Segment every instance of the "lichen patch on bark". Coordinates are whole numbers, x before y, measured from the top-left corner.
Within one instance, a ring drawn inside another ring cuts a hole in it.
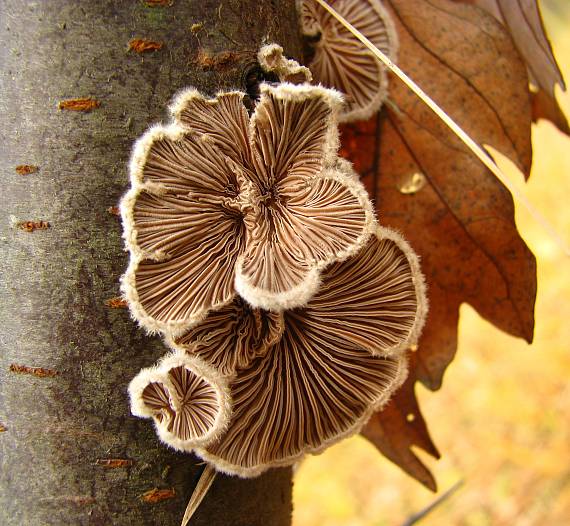
[[[139,38],[134,38],[129,41],[128,46],[128,51],[133,51],[139,53],[149,52],[153,51],[157,51],[161,49],[164,45],[162,42]]]
[[[128,305],[127,302],[124,298],[120,297],[114,297],[105,301],[105,305],[110,308],[114,309],[118,309],[127,308]]]
[[[28,221],[15,221],[15,227],[21,230],[31,233],[37,230],[46,230],[50,228],[50,223],[46,221]]]
[[[146,7],[169,7],[173,5],[174,1],[175,0],[144,0],[144,3]]]
[[[107,458],[100,458],[95,461],[95,465],[110,469],[123,468],[129,467],[133,465],[133,459]]]
[[[203,49],[200,49],[195,60],[195,63],[204,70],[213,70],[226,68],[231,66],[238,61],[240,57],[240,53],[229,51],[225,51],[217,53],[211,53]]]
[[[151,504],[155,504],[168,499],[174,498],[176,495],[174,488],[162,489],[154,488],[149,490],[142,495],[141,498],[144,502]]]

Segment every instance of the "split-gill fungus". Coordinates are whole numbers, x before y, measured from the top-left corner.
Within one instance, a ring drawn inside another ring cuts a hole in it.
[[[206,445],[192,448],[197,455],[211,463],[217,470],[246,477],[256,476],[270,467],[292,464],[306,453],[318,452],[344,437],[358,432],[373,412],[382,407],[406,377],[406,350],[417,341],[427,310],[424,285],[417,258],[407,243],[391,231],[378,227],[361,251],[342,262],[333,263],[323,272],[321,288],[306,306],[279,313],[266,312],[253,309],[237,298],[225,309],[210,313],[203,322],[186,333],[168,340],[176,356],[199,359],[218,371],[228,383],[232,409],[227,428]],[[157,411],[166,406],[166,395],[154,394],[142,399],[143,405],[133,409],[138,413]],[[144,372],[132,382],[137,385],[137,392],[147,392],[154,380]],[[159,368],[171,367],[172,360],[183,358],[167,357]]]
[[[175,335],[201,321],[210,310],[229,305],[238,294],[252,306],[276,311],[305,305],[317,291],[322,270],[330,264],[355,254],[369,239],[375,223],[372,206],[363,187],[347,162],[338,159],[337,116],[343,101],[339,92],[318,86],[283,83],[276,86],[261,84],[261,96],[250,118],[247,113],[241,92],[223,93],[209,100],[193,89],[181,92],[170,109],[174,120],[170,125],[153,126],[135,145],[130,165],[131,189],[120,202],[126,242],[131,255],[129,267],[122,280],[122,289],[134,316],[146,329]]]
[[[382,407],[407,376],[407,350],[416,345],[427,311],[424,282],[415,253],[399,235],[377,225],[369,198],[349,162],[338,158],[338,119],[344,99],[336,90],[310,84],[310,72],[284,56],[280,45],[264,46],[257,57],[262,68],[280,79],[280,84],[262,84],[252,114],[248,115],[242,92],[226,92],[210,100],[191,88],[180,93],[171,107],[172,124],[154,126],[136,143],[130,163],[131,188],[120,203],[130,264],[122,280],[122,291],[134,316],[147,331],[160,332],[172,351],[154,367],[141,371],[129,386],[133,414],[153,419],[160,439],[178,450],[194,452],[216,470],[249,478],[271,467],[290,465],[306,454],[319,452],[340,439],[358,432],[371,415]],[[362,12],[352,9],[353,21],[358,25]],[[347,115],[364,111],[350,103]]]
[[[342,122],[366,119],[378,111],[381,105],[386,98],[388,89],[388,79],[385,68],[364,45],[357,40],[346,27],[314,0],[297,0],[301,21],[301,30],[311,41],[314,48],[314,55],[309,65],[315,81],[339,90],[346,95],[346,105],[339,117]],[[331,6],[382,51],[395,61],[398,47],[397,33],[390,15],[379,0],[328,0]]]
[[[129,390],[131,401],[131,411],[136,416],[153,419],[159,437],[167,444],[179,450],[187,451],[197,446],[207,444],[219,436],[225,428],[229,419],[231,409],[228,386],[225,379],[214,369],[200,359],[186,354],[179,354],[166,356],[158,366],[142,370],[130,383]]]

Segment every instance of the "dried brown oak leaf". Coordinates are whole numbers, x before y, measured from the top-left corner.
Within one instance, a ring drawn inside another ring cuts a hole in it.
[[[570,136],[570,126],[566,117],[556,100],[548,95],[545,91],[539,90],[535,92],[531,92],[533,121],[537,121],[540,119],[545,119],[550,121],[562,132]]]
[[[539,7],[536,0],[455,0],[457,1],[476,5],[490,13],[503,23],[509,31],[520,54],[527,64],[530,80],[536,87],[538,91],[533,94],[533,120],[537,120],[542,118],[550,120],[563,132],[570,135],[570,131],[567,120],[556,101],[555,92],[556,83],[564,90],[566,89],[562,75],[554,57],[550,43],[545,31]]]
[[[501,329],[530,342],[533,334],[536,285],[536,261],[517,232],[512,198],[508,192],[440,121],[399,82],[391,82],[390,102],[383,114],[363,123],[343,126],[343,153],[351,159],[373,194],[382,223],[400,230],[422,258],[432,307],[410,373],[432,390],[440,388],[444,371],[456,352],[458,314],[461,303],[468,302],[485,318]],[[491,145],[511,159],[528,178],[531,165],[531,112],[526,70],[507,32],[497,21],[480,9],[446,0],[393,0],[385,3],[393,16],[400,39],[400,66],[480,143]],[[435,488],[435,481],[409,448],[416,445],[437,456],[416,402],[413,389],[408,387],[388,407],[389,414],[382,413],[372,418],[366,433],[386,456],[429,487]],[[410,183],[424,178],[426,182],[410,192]],[[411,407],[415,416],[408,419]]]
[[[412,450],[412,446],[416,446],[438,459],[440,455],[430,436],[426,424],[421,414],[415,394],[415,385],[416,379],[414,375],[416,355],[412,353],[410,357],[409,368],[410,374],[406,380],[379,415],[372,418],[362,431],[363,435],[374,444],[380,445],[383,455],[396,464],[431,490],[436,491],[437,487],[435,479],[429,470],[418,458]]]

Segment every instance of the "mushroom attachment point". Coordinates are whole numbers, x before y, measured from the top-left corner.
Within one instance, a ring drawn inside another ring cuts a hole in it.
[[[136,416],[153,419],[160,439],[177,450],[189,451],[198,446],[206,445],[219,436],[227,425],[231,410],[228,386],[225,379],[214,369],[198,358],[185,354],[174,354],[163,358],[158,366],[141,370],[129,385],[132,413]]]
[[[346,106],[339,117],[342,122],[367,119],[379,110],[388,93],[388,78],[385,68],[363,44],[359,41],[335,18],[319,4],[313,0],[297,0],[298,9],[300,13],[302,33],[309,38],[309,42],[314,48],[314,55],[309,65],[315,81],[343,92],[346,98]],[[379,0],[328,0],[331,6],[391,59],[395,60],[398,48],[398,41],[396,29],[390,15]]]
[[[216,312],[193,330],[169,342],[178,352],[199,357],[213,367],[220,367],[227,373],[232,402],[232,412],[227,429],[215,440],[195,450],[198,455],[212,464],[217,470],[246,477],[256,476],[271,467],[290,465],[307,453],[319,452],[341,439],[358,432],[373,413],[381,408],[405,379],[407,371],[406,350],[417,342],[427,311],[424,283],[417,258],[407,243],[397,233],[379,227],[358,254],[332,264],[323,271],[321,288],[306,306],[281,313],[279,317],[252,310],[242,302],[233,301],[231,316],[242,321],[221,323]],[[253,322],[257,316],[265,317],[262,323]],[[239,359],[232,355],[232,347],[241,355]],[[251,352],[246,352],[246,346],[252,346]]]
[[[276,311],[305,305],[317,291],[322,270],[331,263],[342,260],[357,252],[367,241],[375,226],[374,211],[365,190],[348,165],[338,158],[337,114],[342,104],[342,96],[334,90],[316,86],[283,83],[276,86],[261,84],[261,95],[251,116],[247,113],[241,92],[222,93],[212,100],[191,89],[183,91],[171,106],[172,124],[153,126],[136,142],[130,164],[131,187],[120,203],[126,246],[130,253],[129,267],[122,279],[122,290],[134,318],[149,331],[176,336],[203,320],[209,312],[231,304],[237,293],[253,307]]]

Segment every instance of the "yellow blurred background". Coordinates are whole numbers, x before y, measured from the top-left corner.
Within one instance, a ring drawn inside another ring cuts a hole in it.
[[[538,260],[538,282],[535,339],[532,345],[504,334],[483,319],[468,305],[461,306],[458,355],[446,373],[443,389],[435,393],[417,387],[421,406],[433,438],[443,456],[439,462],[419,453],[437,478],[440,494],[461,479],[464,485],[420,522],[425,526],[447,525],[458,526],[570,526],[570,260],[519,205],[516,218],[519,230]],[[354,437],[334,446],[321,455],[306,458],[295,476],[293,526],[382,526],[403,525],[408,517],[426,507],[438,497],[410,478],[383,457],[362,437]],[[570,232],[570,138],[562,135],[550,123],[542,121],[533,130],[534,157],[533,170],[525,191],[535,205],[568,241]],[[564,76],[570,85],[570,0],[541,0],[543,18]],[[566,114],[570,116],[570,93],[559,93],[559,99]]]

